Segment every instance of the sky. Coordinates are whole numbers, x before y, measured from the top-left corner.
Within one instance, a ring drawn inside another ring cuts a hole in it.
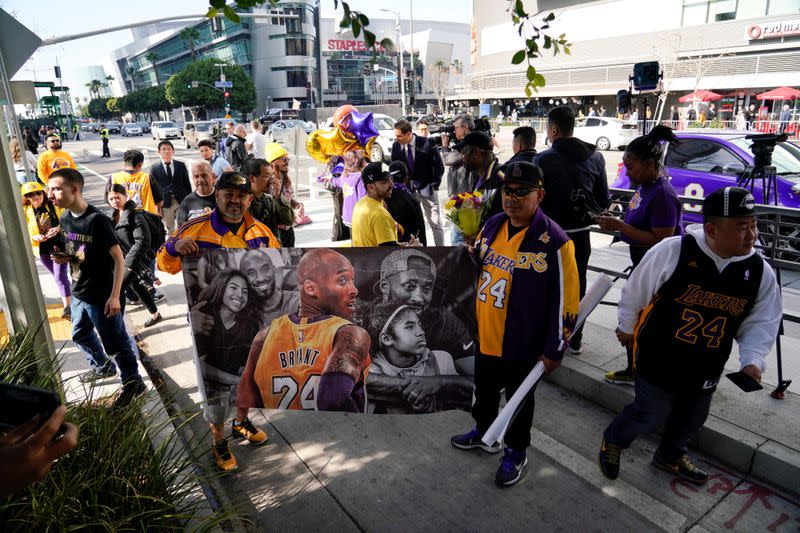
[[[130,1],[68,0],[69,9],[47,9],[50,0],[39,2],[28,0],[0,0],[0,7],[14,16],[24,25],[42,38],[74,34],[146,20],[176,15],[202,14],[208,10],[208,0],[140,0]],[[108,53],[132,41],[130,30],[124,30],[39,49],[13,79],[54,80],[53,67],[57,62],[62,68],[65,85],[70,85],[69,69],[83,66],[102,65]],[[386,18],[389,14],[378,11],[383,8],[399,11],[401,18],[408,18],[411,5],[415,20],[422,19],[470,23],[473,0],[349,0],[350,9],[361,11],[371,18]],[[341,15],[341,2],[338,12],[334,12],[334,0],[321,0],[323,8],[323,17]],[[71,87],[73,96],[84,96],[85,88]]]

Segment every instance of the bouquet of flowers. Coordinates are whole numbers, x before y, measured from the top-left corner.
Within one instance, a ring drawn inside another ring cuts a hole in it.
[[[477,191],[473,193],[462,193],[451,197],[444,205],[446,218],[452,222],[466,237],[473,238],[479,233],[479,224],[483,208],[483,198],[481,192]]]

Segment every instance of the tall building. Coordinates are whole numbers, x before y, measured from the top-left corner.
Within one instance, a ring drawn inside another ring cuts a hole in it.
[[[719,105],[728,116],[741,106],[755,103],[754,94],[783,85],[800,86],[800,0],[608,0],[604,1],[556,0],[524,1],[529,12],[552,12],[557,16],[548,31],[555,36],[564,33],[573,44],[570,55],[552,55],[549,50],[542,50],[542,57],[534,60],[537,71],[545,76],[546,84],[530,102],[524,92],[527,64],[511,65],[511,56],[523,46],[508,13],[491,0],[473,0],[472,71],[463,89],[455,98],[472,102],[498,100],[506,110],[512,105],[527,103],[526,109],[540,114],[555,104],[573,102],[583,107],[598,102],[611,110],[615,107],[614,93],[627,87],[634,63],[658,60],[664,73],[663,88],[670,93],[665,105],[677,104],[677,98],[698,89],[712,90],[726,96]]]

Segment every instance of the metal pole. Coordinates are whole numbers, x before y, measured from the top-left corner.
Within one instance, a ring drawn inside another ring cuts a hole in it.
[[[41,288],[32,254],[24,217],[21,206],[19,188],[13,168],[13,162],[6,132],[13,131],[22,142],[14,110],[9,82],[1,52],[0,53],[0,94],[4,94],[8,103],[4,106],[10,123],[6,124],[5,113],[0,114],[0,273],[9,319],[7,323],[10,331],[18,331],[26,327],[31,328],[37,348],[37,361],[41,372],[58,375],[54,349]]]
[[[412,72],[410,100],[412,105],[412,112],[416,103],[415,99],[416,87],[416,75],[414,54],[413,33],[414,35],[413,22],[413,0],[409,0],[409,7],[410,13],[409,17],[410,29],[410,69]]]
[[[321,40],[321,13],[320,2],[318,1],[315,7],[314,16],[316,35],[315,55],[317,70],[317,108],[324,107],[324,101],[322,81],[322,62],[321,49],[322,45]],[[319,122],[319,117],[315,113],[315,122]]]
[[[396,13],[396,30],[398,38],[399,48],[399,78],[401,93],[401,114],[405,117],[407,113],[406,112],[405,81],[404,71],[403,50],[403,46],[401,36],[401,31],[399,14]]]

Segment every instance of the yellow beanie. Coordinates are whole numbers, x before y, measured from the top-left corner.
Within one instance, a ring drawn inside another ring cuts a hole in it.
[[[287,151],[281,144],[277,143],[269,143],[266,147],[266,160],[271,163],[280,158],[289,155]]]

